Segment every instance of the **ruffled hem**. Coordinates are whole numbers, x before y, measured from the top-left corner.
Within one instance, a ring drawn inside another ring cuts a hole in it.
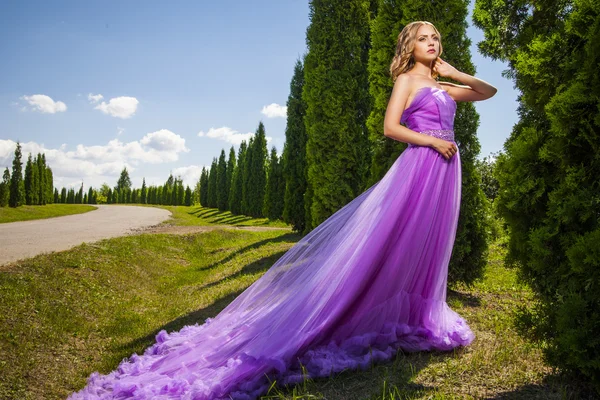
[[[332,340],[329,344],[312,348],[292,362],[281,358],[256,358],[243,352],[228,360],[226,365],[214,368],[211,375],[218,377],[235,375],[238,382],[234,387],[227,389],[220,384],[219,379],[207,383],[191,365],[181,365],[170,374],[153,372],[159,359],[168,353],[174,342],[179,342],[179,346],[185,346],[186,340],[200,333],[212,319],[207,319],[204,325],[191,325],[171,334],[162,331],[156,336],[157,342],[146,350],[143,356],[135,354],[122,362],[116,370],[105,376],[95,372],[89,377],[85,389],[72,395],[69,399],[131,399],[135,400],[152,399],[216,400],[220,399],[251,400],[265,394],[273,381],[280,385],[296,384],[307,378],[328,377],[345,370],[366,369],[372,364],[391,360],[399,350],[408,352],[417,351],[445,351],[470,344],[475,336],[460,316],[450,330],[437,335],[430,330],[420,327],[412,327],[405,324],[388,324],[383,331],[368,333],[351,337],[338,344]],[[243,371],[248,371],[248,379],[243,379]],[[262,369],[265,373],[258,376],[255,372]],[[126,379],[137,375],[138,379]]]

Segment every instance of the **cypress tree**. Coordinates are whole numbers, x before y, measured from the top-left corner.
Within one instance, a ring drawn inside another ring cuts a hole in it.
[[[60,203],[66,204],[67,202],[67,190],[64,186],[61,190],[60,199]]]
[[[307,31],[307,42],[308,52],[305,59],[303,96],[307,106],[305,122],[308,139],[307,144],[308,183],[311,194],[310,212],[311,220],[306,222],[306,231],[311,230],[362,192],[365,186],[370,160],[370,148],[365,124],[369,109],[368,79],[366,66],[368,59],[370,2],[363,0],[350,0],[343,2],[332,0],[312,0],[310,4],[310,25]]]
[[[588,379],[600,394],[600,342],[597,337],[600,324],[600,202],[600,158],[598,148],[600,141],[600,76],[597,69],[600,64],[600,1],[593,0],[504,3],[481,0],[476,3],[473,15],[474,23],[484,30],[484,39],[478,46],[487,56],[507,62],[509,66],[506,76],[511,77],[519,91],[519,120],[504,145],[505,152],[498,157],[496,170],[500,188],[497,199],[499,213],[506,220],[510,234],[506,263],[519,267],[521,277],[530,285],[536,296],[534,304],[531,308],[522,307],[518,324],[522,333],[542,345],[546,361],[571,375]]]
[[[281,218],[287,223],[291,224],[294,231],[303,232],[305,228],[305,207],[304,194],[307,188],[307,177],[306,148],[307,138],[304,120],[306,113],[306,103],[301,96],[304,84],[304,68],[301,60],[297,60],[292,80],[290,84],[290,92],[287,102],[287,120],[285,134],[285,142],[282,157],[282,169],[285,187],[284,200],[284,207]]]
[[[185,201],[185,188],[184,190],[183,180],[180,178],[179,177],[177,184],[177,199],[178,205],[184,205]]]
[[[36,159],[38,179],[36,183],[36,187],[38,192],[38,196],[37,203],[41,205],[47,204],[47,181],[46,168],[45,155],[39,153]]]
[[[211,208],[216,208],[217,204],[217,159],[213,157],[213,159],[209,173],[208,186],[207,206]]]
[[[84,203],[88,204],[93,204],[93,189],[90,185],[87,195],[87,202]]]
[[[247,148],[246,141],[242,141],[238,150],[238,155],[237,164],[234,170],[232,180],[232,185],[230,191],[230,197],[229,208],[233,214],[241,214],[241,205],[243,185],[243,174],[245,163]]]
[[[186,185],[185,196],[184,204],[187,206],[191,206],[192,204],[192,191],[189,186],[190,185]]]
[[[9,202],[10,192],[10,180],[11,182],[10,173],[8,167],[4,170],[2,182],[0,184],[0,207],[5,207],[7,206]]]
[[[236,154],[233,146],[231,146],[227,163],[226,172],[226,184],[225,191],[227,194],[227,200],[226,209],[231,210],[230,202],[231,204],[230,198],[232,191],[233,174],[235,170],[236,166]]]
[[[254,149],[254,136],[250,138],[243,165],[244,169],[242,171],[242,193],[240,210],[241,214],[250,215],[250,200],[252,195],[251,186],[251,180],[250,176],[252,173],[252,161]]]
[[[12,169],[10,188],[9,205],[11,207],[17,207],[23,205],[25,201],[25,197],[23,177],[22,164],[21,158],[22,154],[21,150],[21,146],[19,142],[17,142],[13,160]]]
[[[201,206],[204,207],[208,207],[208,180],[209,182],[208,170],[204,167],[203,166],[200,178],[200,197],[199,201]]]
[[[283,178],[282,164],[274,146],[272,148],[268,169],[266,190],[263,208],[262,212],[264,216],[272,220],[281,219],[283,210],[285,190],[285,182]]]
[[[56,187],[54,190],[54,194],[53,198],[54,196],[53,202],[56,204],[60,203],[60,199],[58,190]]]
[[[228,197],[229,193],[226,191],[227,187],[227,165],[225,153],[224,149],[222,149],[219,157],[217,169],[217,206],[220,211],[225,211],[228,207]]]
[[[33,170],[32,165],[33,163],[31,153],[29,153],[28,159],[26,164],[24,178],[25,200],[25,205],[30,205],[35,204],[33,201],[33,195],[37,188],[33,187],[33,181],[34,179],[32,175]],[[37,170],[37,165],[36,168]]]
[[[74,188],[70,188],[68,192],[67,199],[67,203],[70,204],[75,204],[75,193]]]
[[[53,182],[53,174],[51,168],[48,166],[46,166],[45,173],[46,195],[46,200],[47,204],[52,203],[53,196],[52,195],[54,189]]]
[[[147,189],[145,181],[145,176],[143,179],[143,182],[141,190],[141,194],[140,199],[142,204],[147,204]]]
[[[248,184],[250,196],[247,200],[249,205],[248,215],[255,217],[264,217],[262,212],[266,188],[267,172],[266,168],[268,157],[265,128],[261,120],[254,137],[251,163],[249,167],[250,171]]]

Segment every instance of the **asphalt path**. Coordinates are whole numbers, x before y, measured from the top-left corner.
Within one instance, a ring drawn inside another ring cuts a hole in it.
[[[81,244],[93,242],[103,239],[126,235],[134,231],[156,225],[169,218],[171,214],[168,210],[151,207],[128,206],[120,205],[95,205],[98,209],[87,213],[44,219],[0,224],[0,265],[35,256],[43,253],[66,250]]]

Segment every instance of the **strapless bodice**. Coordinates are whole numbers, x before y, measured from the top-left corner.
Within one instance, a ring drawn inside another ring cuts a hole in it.
[[[403,113],[400,122],[406,125],[409,129],[442,138],[449,141],[454,140],[453,129],[454,121],[456,110],[456,103],[448,93],[443,89],[428,86],[418,89],[409,107]]]

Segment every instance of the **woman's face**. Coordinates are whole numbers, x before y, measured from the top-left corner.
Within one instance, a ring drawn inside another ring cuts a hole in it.
[[[413,54],[415,60],[432,61],[438,57],[440,47],[439,38],[435,30],[430,25],[422,25],[417,32]]]

